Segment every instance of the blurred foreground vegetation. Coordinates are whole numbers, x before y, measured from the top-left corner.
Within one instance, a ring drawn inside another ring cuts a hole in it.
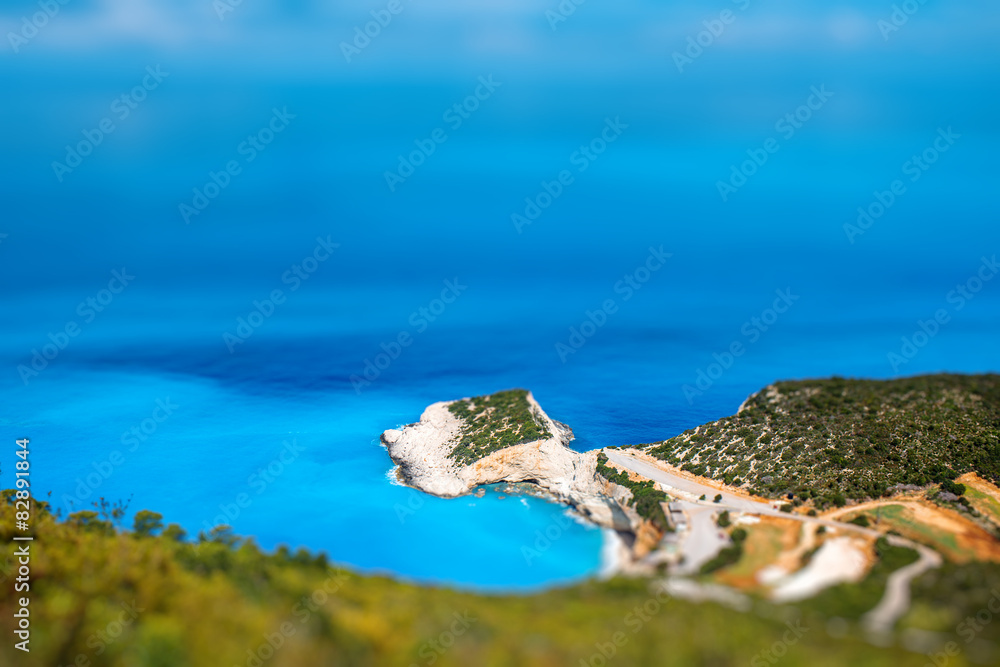
[[[0,665],[203,666],[424,665],[571,665],[770,665],[780,649],[782,666],[923,665],[927,658],[895,648],[880,648],[860,640],[853,629],[840,639],[829,636],[826,616],[807,609],[796,625],[800,635],[788,632],[797,610],[757,602],[752,613],[740,613],[711,603],[697,604],[654,595],[655,582],[644,580],[593,581],[534,595],[485,595],[407,584],[383,577],[363,576],[329,565],[324,557],[281,549],[270,555],[220,528],[196,542],[186,542],[176,525],[163,530],[159,514],[139,512],[132,532],[113,528],[114,512],[83,512],[59,522],[36,501],[32,511],[36,539],[31,545],[31,653],[14,650],[15,575],[7,561],[0,587]],[[8,491],[0,505],[0,539],[10,546],[15,513]],[[961,654],[948,664],[968,665]]]

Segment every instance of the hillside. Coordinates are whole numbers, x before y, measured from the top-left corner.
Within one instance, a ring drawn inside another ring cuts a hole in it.
[[[775,498],[789,493],[822,506],[887,495],[895,485],[921,485],[952,480],[958,475],[974,471],[995,482],[1000,482],[1000,375],[959,375],[941,374],[883,381],[834,379],[777,382],[750,396],[736,415],[701,426],[666,441],[640,446],[650,454],[690,472],[745,487],[756,494]]]
[[[7,639],[0,646],[0,665],[47,666],[72,664],[99,667],[215,667],[222,665],[285,667],[312,665],[454,665],[539,666],[612,664],[603,655],[614,655],[614,665],[744,665],[780,641],[794,612],[761,605],[763,615],[744,614],[711,604],[693,604],[654,593],[649,580],[591,581],[535,595],[483,595],[399,582],[385,577],[365,576],[332,565],[321,555],[283,549],[270,554],[222,529],[195,542],[183,541],[176,525],[161,532],[160,515],[140,511],[136,532],[114,527],[114,517],[86,511],[59,522],[37,502],[33,503],[35,534],[30,565],[30,592],[14,594],[11,562],[0,564],[0,630]],[[797,626],[807,630],[782,657],[782,666],[921,665],[925,658],[898,648],[876,648],[851,635],[835,639],[819,629],[827,622],[820,616],[805,616]],[[30,595],[31,653],[13,649],[18,597]],[[0,503],[0,539],[10,545],[14,521],[13,492],[5,492]],[[986,592],[973,590],[967,606],[976,610]],[[940,595],[941,585],[928,581],[928,594]],[[968,664],[960,656],[952,665]]]

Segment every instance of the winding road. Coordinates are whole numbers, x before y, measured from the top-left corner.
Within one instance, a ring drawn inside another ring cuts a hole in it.
[[[799,514],[781,512],[767,503],[740,496],[677,474],[617,450],[604,449],[604,453],[610,461],[659,484],[680,500],[675,503],[682,508],[690,521],[689,533],[683,544],[684,562],[675,573],[687,575],[696,573],[702,564],[716,555],[721,548],[728,544],[728,539],[721,537],[715,523],[713,510],[727,510],[774,517],[827,526],[870,537],[882,537],[882,533],[873,529],[833,520]],[[916,550],[920,556],[919,560],[892,573],[888,580],[884,594],[878,605],[863,617],[863,621],[870,632],[883,634],[891,631],[896,621],[908,610],[910,599],[910,585],[913,579],[929,570],[940,566],[943,560],[938,553],[927,547],[897,536],[886,536],[891,544]],[[718,504],[712,500],[717,495],[723,496]],[[706,500],[696,500],[704,494]]]

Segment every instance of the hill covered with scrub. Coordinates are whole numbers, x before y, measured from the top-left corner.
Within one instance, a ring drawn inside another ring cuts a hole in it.
[[[940,374],[881,381],[834,378],[830,379],[778,382],[750,396],[736,415],[692,429],[666,441],[642,446],[648,453],[692,473],[742,486],[761,496],[776,497],[790,493],[821,506],[842,505],[848,499],[875,498],[886,495],[897,485],[922,485],[952,481],[956,476],[973,471],[995,483],[1000,482],[1000,374],[966,375]]]
[[[795,610],[759,602],[752,613],[741,613],[709,603],[695,604],[657,594],[654,581],[641,579],[586,582],[533,595],[484,595],[405,583],[378,576],[365,576],[331,565],[324,556],[283,549],[270,554],[220,528],[196,541],[186,541],[177,525],[163,530],[159,514],[140,511],[133,531],[114,526],[115,513],[80,512],[60,522],[35,501],[32,508],[35,534],[30,565],[30,591],[14,593],[12,561],[0,562],[0,664],[24,666],[82,665],[88,667],[261,667],[429,665],[440,667],[475,665],[561,667],[567,665],[756,665],[778,645],[785,667],[921,665],[926,658],[897,647],[874,647],[852,633],[835,639],[826,632],[826,617],[807,609],[800,618]],[[30,654],[13,648],[18,597],[30,596]],[[978,577],[966,605],[940,620],[945,625],[984,605],[989,587],[1000,582],[994,574],[983,590]],[[0,503],[0,541],[10,545],[14,519],[13,492],[5,492]],[[950,664],[966,665],[964,655]]]

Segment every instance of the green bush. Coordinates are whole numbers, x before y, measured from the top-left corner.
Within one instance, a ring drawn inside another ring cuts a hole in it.
[[[629,489],[632,494],[632,504],[639,515],[645,519],[651,521],[656,528],[664,532],[670,530],[669,523],[661,504],[668,501],[667,495],[663,492],[656,489],[654,482],[648,480],[640,481],[632,481],[626,472],[616,470],[607,465],[608,460],[604,452],[598,452],[596,472],[609,481]]]
[[[965,485],[949,480],[944,480],[940,485],[941,490],[958,496],[962,496],[965,493],[966,489]]]
[[[741,559],[743,552],[741,543],[736,543],[730,546],[725,547],[713,558],[701,566],[700,571],[702,575],[708,574],[737,563]]]
[[[468,465],[496,451],[507,447],[552,437],[546,427],[536,418],[528,401],[528,390],[514,389],[457,401],[448,405],[449,411],[462,421],[461,433],[451,452],[451,457],[463,465]]]

